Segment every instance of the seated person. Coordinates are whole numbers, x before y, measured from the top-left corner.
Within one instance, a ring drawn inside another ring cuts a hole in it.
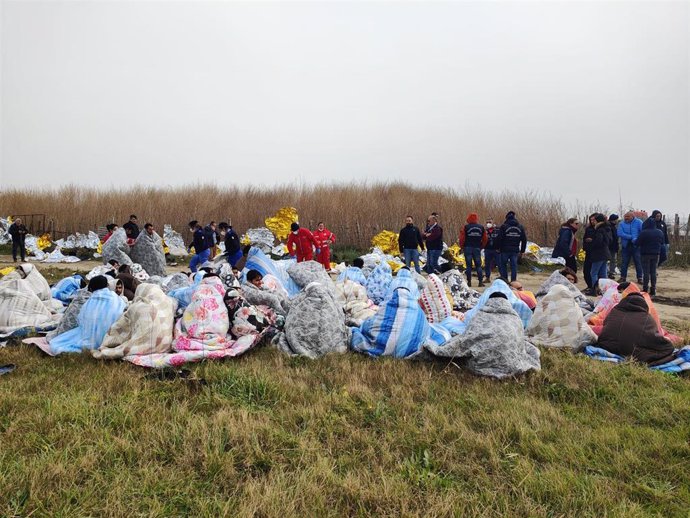
[[[277,315],[285,316],[290,308],[290,303],[288,299],[279,292],[274,292],[264,287],[262,274],[257,270],[252,269],[247,272],[246,277],[246,281],[242,287],[242,293],[247,302],[252,305],[264,305],[270,307]]]
[[[605,319],[601,333],[598,340],[597,346],[622,357],[632,357],[638,361],[652,365],[665,363],[673,359],[674,347],[671,341],[661,334],[658,324],[650,313],[648,305],[641,293],[633,291],[620,301],[611,311]]]
[[[118,278],[122,281],[124,288],[123,294],[127,299],[129,301],[133,301],[136,290],[140,283],[138,279],[135,278],[131,271],[131,268],[127,265],[121,265],[118,270],[117,280]]]
[[[517,281],[512,281],[509,285],[511,289],[518,298],[527,304],[530,310],[534,311],[536,307],[536,298],[531,291],[524,290],[522,283],[516,280]]]
[[[351,266],[347,267],[345,271],[344,271],[338,276],[337,281],[343,282],[348,279],[358,283],[362,285],[362,286],[366,286],[366,278],[363,273],[362,268],[364,267],[364,263],[363,258],[359,257],[354,259]]]

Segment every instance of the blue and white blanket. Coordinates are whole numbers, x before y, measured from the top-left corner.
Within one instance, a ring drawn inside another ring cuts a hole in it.
[[[466,313],[463,323],[465,328],[481,308],[488,301],[491,294],[496,292],[500,292],[507,296],[508,301],[520,318],[523,325],[523,329],[526,329],[530,322],[533,314],[529,307],[513,293],[509,286],[504,281],[497,279],[483,292],[476,305]]]
[[[258,271],[263,276],[272,275],[279,280],[284,290],[288,293],[289,297],[294,297],[300,292],[300,288],[288,274],[287,269],[297,261],[293,258],[277,261],[273,260],[257,247],[253,247],[248,251],[247,260],[242,275],[242,282],[244,282],[246,276],[246,272],[253,269]]]
[[[166,294],[178,301],[178,308],[185,309],[191,302],[192,296],[194,292],[199,285],[201,281],[205,276],[205,272],[202,271],[192,274],[192,283],[191,285],[173,289]]]
[[[82,277],[76,273],[75,275],[62,279],[51,288],[51,294],[52,298],[56,299],[66,304],[67,304],[73,299],[77,292],[81,287],[81,283]]]
[[[690,370],[690,344],[675,352],[675,359],[662,365],[650,366],[649,369],[670,373],[675,373]],[[584,348],[584,354],[597,360],[610,362],[618,364],[624,362],[625,358],[598,347],[589,345]]]
[[[386,298],[388,294],[390,285],[393,279],[390,265],[384,261],[377,265],[367,279],[366,287],[369,298],[377,305],[381,304]]]
[[[387,298],[392,295],[395,290],[399,288],[406,288],[414,298],[419,299],[420,295],[420,291],[416,280],[414,279],[410,270],[404,268],[399,270],[397,274],[391,282],[388,289]]]
[[[353,266],[349,266],[338,276],[337,281],[342,282],[346,280],[350,280],[358,283],[363,286],[366,286],[367,280],[360,268]]]

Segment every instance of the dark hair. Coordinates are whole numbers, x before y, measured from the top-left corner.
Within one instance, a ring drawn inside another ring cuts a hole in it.
[[[325,222],[322,221],[319,221],[317,224],[317,227]]]
[[[244,246],[242,250],[243,256],[249,255],[248,254],[251,249],[251,244],[247,244],[249,245]]]
[[[197,220],[191,220],[188,224],[189,227],[192,228],[196,228],[198,225],[199,227],[198,222]]]
[[[571,276],[575,279],[575,283],[579,282],[578,281],[577,275],[575,271],[568,267],[566,267],[559,271],[559,273],[565,277],[566,275],[570,275]]]
[[[413,216],[409,215],[407,215],[406,218],[414,219]]]
[[[110,232],[112,232],[112,231],[116,225],[113,223],[111,223],[106,225],[106,229]]]
[[[80,275],[80,288],[84,289],[87,285],[87,282],[84,276]]]
[[[130,220],[134,218],[134,219],[138,219],[136,215],[132,214],[129,217]]]
[[[214,225],[216,222],[213,220],[211,220],[209,224],[210,225]]]
[[[218,225],[219,229],[221,229],[221,230],[229,228],[229,227],[228,223],[224,222],[220,222]]]
[[[115,264],[120,264],[119,261],[115,260],[116,259],[112,259],[108,261],[108,264],[112,265],[110,266],[115,266]]]
[[[604,222],[606,221],[606,217],[605,215],[601,213],[597,213],[595,217],[595,221],[599,223]]]
[[[577,218],[569,218],[564,224],[564,226],[569,226],[576,222],[577,220]]]
[[[120,266],[118,270],[119,273],[126,273],[130,274],[131,273],[131,269],[129,265],[124,264]]]
[[[150,223],[146,223],[144,226],[144,229],[147,229],[152,227],[154,226]]]
[[[499,291],[495,291],[497,292],[494,292],[489,295],[489,299],[498,298],[502,298],[507,300],[507,296],[503,293]]]
[[[246,280],[249,282],[253,282],[254,280],[263,278],[262,274],[257,270],[253,269],[247,272],[246,276]]]
[[[214,273],[213,269],[211,267],[205,266],[207,267],[203,267],[199,268],[199,270],[205,272],[207,275],[210,274]]]
[[[291,225],[291,231],[297,231],[300,227],[298,223],[294,222]]]
[[[108,281],[106,277],[102,275],[99,275],[94,277],[89,281],[88,286],[88,292],[94,292],[98,290],[103,289],[108,287]]]
[[[358,257],[353,260],[352,265],[356,267],[361,268],[364,266],[364,260],[360,257]]]
[[[588,224],[593,218],[596,219],[597,213],[593,213],[588,216]]]
[[[629,281],[625,281],[625,282],[620,283],[617,288],[618,290],[622,292],[624,290],[628,288],[631,283]]]

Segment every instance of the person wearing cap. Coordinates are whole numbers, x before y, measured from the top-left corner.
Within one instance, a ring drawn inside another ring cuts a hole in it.
[[[291,224],[291,231],[288,237],[287,244],[288,251],[291,256],[297,258],[297,262],[309,261],[313,260],[313,249],[318,247],[318,243],[311,232],[305,228],[301,228],[299,224],[295,222]]]
[[[633,260],[636,272],[638,285],[642,283],[642,265],[640,251],[637,242],[638,237],[642,229],[642,221],[636,217],[633,211],[629,211],[625,213],[623,221],[619,223],[617,230],[617,235],[620,239],[621,261],[620,269],[621,273],[618,283],[626,282],[628,269],[631,259]]]
[[[499,246],[501,254],[499,265],[500,272],[503,279],[507,279],[507,264],[510,263],[511,271],[511,281],[517,280],[517,269],[518,257],[523,255],[526,249],[527,239],[524,227],[517,221],[515,211],[509,211],[506,215],[505,221],[499,230]]]
[[[608,266],[608,276],[611,280],[615,278],[615,272],[619,247],[619,240],[617,232],[617,226],[619,221],[619,217],[616,213],[609,215],[608,219],[611,232],[611,241],[609,247],[611,255]]]

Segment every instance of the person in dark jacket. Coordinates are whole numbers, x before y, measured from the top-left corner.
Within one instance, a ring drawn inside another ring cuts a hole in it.
[[[12,240],[12,250],[13,262],[17,263],[17,253],[19,253],[22,262],[25,262],[26,251],[25,242],[25,238],[28,232],[28,231],[21,218],[16,218],[14,222],[9,226],[8,231]]]
[[[591,269],[591,279],[592,287],[589,291],[588,295],[596,295],[598,292],[598,283],[599,279],[607,279],[607,265],[610,258],[610,252],[609,248],[611,239],[611,231],[605,214],[598,213],[595,217],[595,229],[589,252],[592,264]]]
[[[611,255],[608,267],[608,275],[609,279],[615,279],[615,272],[617,264],[617,259],[619,248],[619,240],[617,232],[617,227],[619,220],[619,216],[616,214],[611,214],[608,219],[612,237],[609,248]]]
[[[665,247],[663,232],[657,226],[656,221],[652,216],[643,223],[642,230],[638,237],[637,244],[640,249],[643,273],[643,291],[648,292],[652,296],[656,295],[657,271],[657,267],[662,249]]]
[[[663,214],[658,210],[654,210],[651,216],[654,220],[658,229],[662,231],[664,238],[664,246],[660,252],[659,263],[658,265],[661,266],[668,259],[670,246],[669,242],[667,226],[663,218]]]
[[[424,270],[430,274],[438,271],[438,262],[443,250],[443,230],[438,221],[438,217],[432,214],[428,219],[426,228],[422,235],[425,241],[427,253],[427,261]]]
[[[583,274],[587,289],[591,290],[593,287],[591,279],[591,267],[592,263],[590,251],[592,242],[594,237],[596,220],[595,222],[596,213],[589,215],[588,224],[584,230],[583,243],[582,247],[585,253],[585,257],[583,265]]]
[[[191,246],[194,246],[195,253],[189,264],[191,272],[194,273],[198,270],[198,267],[208,261],[210,254],[210,245],[208,236],[197,220],[191,220],[189,224],[190,231],[193,232],[193,241]]]
[[[418,247],[424,251],[425,247],[422,235],[418,227],[415,226],[412,216],[407,216],[405,222],[405,226],[400,230],[398,240],[400,253],[404,256],[404,261],[407,267],[410,267],[411,262],[414,262],[416,272],[421,274],[421,269],[419,263],[419,252]]]
[[[556,244],[552,253],[553,258],[561,257],[565,259],[565,265],[576,273],[577,271],[577,262],[576,257],[578,249],[578,244],[576,234],[579,228],[579,223],[576,218],[569,218],[560,228]]]
[[[132,214],[129,218],[129,221],[125,223],[122,227],[126,231],[127,239],[132,241],[136,240],[140,233],[140,230],[137,223],[138,219],[136,215]]]
[[[497,266],[500,260],[499,244],[498,239],[499,229],[495,226],[492,218],[487,218],[485,224],[486,234],[487,238],[484,250],[485,276],[486,282],[490,283],[491,279],[491,273],[493,268]]]
[[[467,224],[461,230],[459,236],[459,246],[463,248],[466,265],[466,274],[468,286],[471,286],[471,281],[473,265],[477,273],[480,288],[484,286],[483,279],[483,273],[481,263],[481,249],[486,246],[488,239],[485,228],[478,223],[479,219],[477,213],[470,213],[466,220]]]
[[[231,225],[225,222],[220,222],[219,227],[222,236],[224,233],[225,250],[226,256],[228,261],[231,265],[234,268],[243,256],[240,239],[238,235],[234,230]]]
[[[217,246],[220,241],[220,236],[218,231],[217,226],[215,221],[210,221],[210,223],[206,226],[203,229],[206,235],[207,242],[209,246],[209,260],[212,260],[215,256],[217,252]]]
[[[522,225],[517,221],[515,211],[509,211],[506,215],[505,221],[499,230],[499,246],[501,254],[499,265],[499,269],[502,277],[507,280],[507,263],[510,262],[511,272],[511,281],[517,280],[517,270],[518,256],[522,256],[526,250],[527,238],[526,233]]]
[[[603,328],[598,338],[597,346],[615,354],[625,357],[631,357],[641,362],[653,365],[659,365],[672,360],[674,356],[674,346],[670,341],[660,334],[659,327],[657,323],[649,312],[649,308],[646,301],[640,293],[634,292],[622,299],[611,311],[604,321]]]
[[[140,283],[139,280],[134,277],[129,266],[127,265],[121,265],[118,270],[117,279],[122,281],[124,287],[123,294],[129,301],[133,300],[136,290]]]

